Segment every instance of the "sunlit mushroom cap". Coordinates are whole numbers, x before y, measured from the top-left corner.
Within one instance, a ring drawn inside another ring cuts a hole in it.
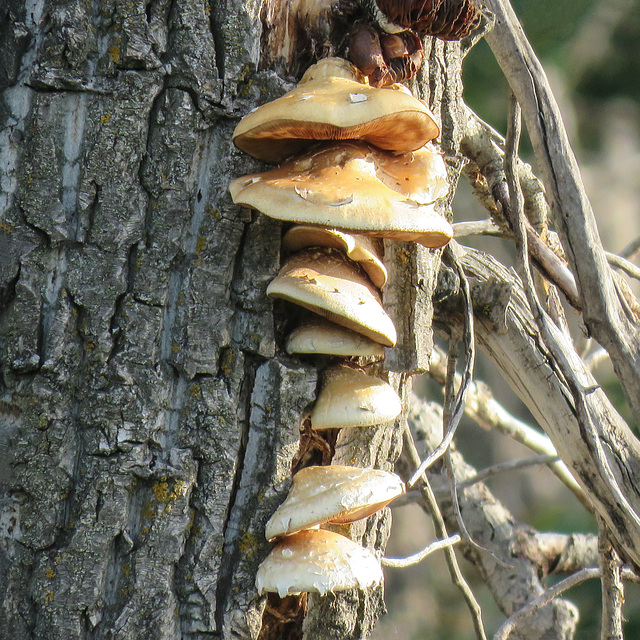
[[[387,271],[379,256],[379,252],[376,246],[376,240],[366,236],[354,235],[334,229],[304,225],[295,225],[282,238],[281,246],[284,251],[291,252],[296,252],[308,247],[319,246],[339,249],[346,253],[349,258],[359,263],[377,288],[381,288],[387,281]]]
[[[267,162],[278,163],[308,147],[310,141],[358,139],[365,140],[380,148],[400,152],[413,151],[438,136],[440,131],[432,114],[424,104],[399,85],[381,89],[372,87],[362,82],[362,77],[353,65],[342,59],[326,58],[309,68],[296,88],[277,99],[259,107],[245,116],[234,130],[233,141],[241,150]]]
[[[256,577],[256,587],[259,593],[270,592],[277,592],[280,597],[305,592],[317,592],[322,595],[332,592],[354,588],[364,589],[379,584],[383,577],[380,563],[372,553],[344,536],[326,530],[304,530],[280,540],[258,569]]]
[[[338,366],[327,371],[319,394],[310,414],[311,424],[314,429],[369,426],[382,424],[394,420],[402,410],[401,400],[391,386],[382,380],[346,366]]]
[[[379,292],[359,269],[357,264],[347,259],[340,251],[316,248],[303,251],[292,255],[266,290],[268,296],[284,299],[309,309],[341,325],[352,329],[386,346],[395,346],[397,334],[392,321],[381,305]]]
[[[404,485],[401,479],[395,474],[380,470],[334,465],[330,466],[315,466],[304,468],[294,476],[292,486],[286,499],[267,522],[264,534],[268,540],[326,523],[348,523],[367,517],[379,510],[404,491]]]
[[[382,345],[361,334],[321,318],[314,318],[305,322],[292,331],[287,339],[286,346],[287,353],[333,355],[337,356],[384,357],[384,349]]]
[[[349,141],[324,145],[271,171],[239,177],[230,184],[230,192],[235,203],[256,209],[273,218],[308,225],[314,225],[354,232],[360,234],[416,241],[428,247],[444,246],[452,236],[452,229],[447,220],[436,212],[433,202],[447,193],[446,168],[441,156],[426,149],[398,156],[380,151],[365,143]]]

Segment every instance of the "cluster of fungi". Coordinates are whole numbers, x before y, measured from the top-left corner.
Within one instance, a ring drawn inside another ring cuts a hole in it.
[[[381,32],[366,25],[352,31],[349,59],[325,58],[308,69],[295,89],[243,117],[232,139],[242,151],[279,168],[235,179],[229,187],[234,202],[289,224],[281,242],[285,263],[266,291],[268,296],[287,301],[312,312],[286,338],[287,353],[344,358],[324,372],[322,387],[308,417],[311,432],[378,425],[394,421],[402,411],[402,402],[389,383],[365,371],[366,362],[380,369],[385,347],[392,348],[398,340],[394,323],[382,306],[381,290],[388,276],[382,260],[382,239],[414,241],[432,249],[445,246],[453,234],[450,223],[438,213],[436,202],[448,193],[447,170],[442,156],[427,145],[440,134],[439,126],[425,104],[392,79],[404,79],[420,67],[422,47],[418,35],[436,30],[440,37],[460,38],[477,25],[478,13],[467,0],[418,3],[423,13],[407,4],[400,12],[388,12],[380,1],[374,8],[387,16]],[[259,593],[274,592],[281,597],[313,591],[322,594],[353,588],[365,588],[379,584],[383,576],[378,558],[346,536],[319,527],[353,522],[376,512],[404,491],[403,481],[393,473],[331,464],[323,459],[322,464],[298,465],[289,495],[267,523],[265,536],[276,545],[257,571],[256,585]]]

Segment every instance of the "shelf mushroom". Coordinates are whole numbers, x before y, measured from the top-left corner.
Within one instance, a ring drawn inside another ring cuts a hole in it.
[[[364,589],[379,584],[383,577],[380,562],[372,553],[344,536],[325,530],[304,530],[281,539],[259,567],[256,577],[256,586],[260,595],[266,592],[277,592],[280,597],[305,592],[316,592],[322,595],[333,592],[355,588]]]
[[[363,77],[351,63],[339,58],[324,58],[308,69],[296,88],[277,99],[259,107],[245,116],[234,130],[233,141],[237,147],[256,158],[273,163],[279,163],[288,157],[299,153],[309,146],[310,141],[358,139],[365,140],[380,148],[400,152],[414,151],[439,135],[440,129],[433,116],[426,106],[400,85],[379,89],[366,84]]]
[[[286,499],[274,513],[266,524],[265,533],[266,538],[271,541],[277,538],[327,523],[335,524],[352,522],[369,516],[382,508],[404,492],[404,484],[396,474],[377,469],[352,467],[339,465],[315,466],[303,468],[294,476],[292,486]]]
[[[281,243],[282,250],[291,253],[310,247],[317,246],[340,249],[352,260],[359,263],[377,288],[382,288],[386,282],[388,273],[380,257],[380,252],[376,244],[377,240],[365,236],[349,234],[338,230],[306,225],[295,225],[284,234]]]
[[[382,380],[347,366],[337,366],[326,371],[320,392],[312,408],[310,416],[312,428],[318,429],[373,426],[392,421],[401,413],[402,407],[401,400],[391,386]]]
[[[365,143],[350,141],[323,145],[270,171],[240,177],[231,183],[230,190],[234,203],[256,209],[269,216],[280,220],[343,230],[360,234],[418,242],[430,248],[442,247],[451,239],[453,232],[450,223],[435,210],[435,201],[447,193],[446,167],[440,155],[426,149],[399,156],[383,152]]]
[[[386,346],[394,346],[397,339],[397,333],[392,321],[381,305],[379,292],[364,274],[360,272],[356,264],[348,260],[341,252],[336,250],[315,248],[302,251],[289,258],[267,289],[268,296],[287,300],[311,310],[339,324],[371,338],[375,341]]]
[[[350,357],[355,356],[364,357],[373,357],[380,358],[384,357],[384,349],[382,345],[363,335],[334,323],[318,317],[303,322],[290,333],[287,339],[285,347],[287,352],[291,354],[317,354]]]

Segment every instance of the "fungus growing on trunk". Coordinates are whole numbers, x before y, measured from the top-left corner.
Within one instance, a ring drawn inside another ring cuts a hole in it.
[[[404,484],[396,474],[376,469],[333,465],[331,466],[313,466],[302,469],[294,476],[292,486],[287,497],[266,524],[265,532],[266,538],[270,540],[327,523],[349,523],[367,517],[382,508],[395,498],[404,492]]]
[[[446,245],[452,236],[452,227],[445,218],[436,212],[434,201],[447,193],[446,167],[441,156],[427,149],[400,155],[383,152],[365,143],[350,141],[324,145],[284,164],[278,169],[235,179],[229,187],[234,203],[257,209],[269,216],[281,220],[351,231],[359,234],[414,241],[432,248]]]
[[[255,157],[268,162],[277,163],[304,150],[311,141],[358,139],[367,141],[380,148],[400,152],[414,151],[441,134],[439,126],[426,106],[400,85],[379,89],[364,83],[362,76],[352,64],[340,58],[325,58],[309,68],[296,88],[277,99],[259,107],[245,116],[234,130],[233,141],[237,147]]]
[[[385,346],[394,346],[397,339],[397,333],[392,321],[381,305],[380,294],[357,264],[347,258],[339,250],[315,248],[303,251],[291,256],[267,288],[267,296],[281,298],[302,306],[341,325],[360,333]]]
[[[383,577],[380,561],[370,552],[346,537],[330,531],[322,530],[303,530],[280,540],[259,567],[256,577],[256,586],[259,593],[277,592],[280,597],[306,592],[316,592],[322,595],[338,591],[354,588],[364,589],[379,584]]]
[[[365,236],[353,235],[334,229],[304,225],[297,225],[288,230],[282,238],[281,246],[284,251],[293,253],[309,247],[317,246],[340,249],[352,260],[358,262],[377,288],[382,288],[387,281],[387,271],[380,258],[380,250],[376,247],[377,241]]]
[[[314,318],[305,322],[292,331],[286,341],[286,351],[291,354],[295,353],[302,354],[318,354],[348,357],[352,356],[384,358],[384,349],[382,345],[356,332],[321,318]]]
[[[311,424],[314,429],[321,429],[347,427],[360,427],[378,425],[395,420],[402,410],[401,400],[391,386],[382,380],[355,369],[345,366],[337,366],[326,371],[321,389],[310,415]]]

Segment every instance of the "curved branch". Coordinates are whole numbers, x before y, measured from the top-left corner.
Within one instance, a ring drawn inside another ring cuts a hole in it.
[[[554,444],[558,453],[570,469],[589,497],[595,509],[608,524],[616,541],[617,550],[636,567],[640,566],[640,528],[637,515],[640,510],[640,448],[634,435],[595,382],[572,346],[557,330],[553,337],[562,345],[564,356],[589,393],[591,434],[584,433],[572,395],[563,377],[558,371],[554,358],[542,342],[519,279],[492,258],[478,251],[468,249],[462,258],[468,277],[480,282],[501,281],[511,284],[511,295],[504,311],[507,320],[498,328],[489,317],[478,315],[475,326],[479,344],[496,364],[508,383],[527,406]],[[598,452],[594,447],[594,438],[599,451],[603,451],[617,487],[611,486],[610,480],[599,473]],[[453,321],[451,310],[447,308],[446,317],[449,323]],[[621,490],[625,494],[624,504],[617,499]]]
[[[522,109],[531,141],[541,169],[547,197],[551,204],[559,234],[577,283],[578,289],[583,302],[583,315],[585,323],[595,338],[609,351],[614,368],[622,383],[628,402],[636,414],[640,414],[640,337],[635,316],[621,300],[599,237],[591,205],[586,195],[576,160],[570,145],[560,112],[541,65],[528,42],[512,8],[506,0],[486,0],[485,5],[495,16],[495,26],[486,38]]]

